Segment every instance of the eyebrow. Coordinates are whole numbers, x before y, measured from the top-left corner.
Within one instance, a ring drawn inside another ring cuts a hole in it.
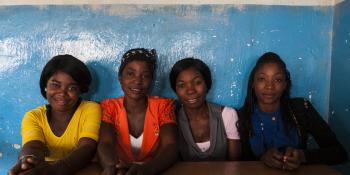
[[[125,70],[135,71],[137,70],[131,67],[126,67]],[[143,73],[148,72],[146,73],[151,73],[151,70],[148,69],[142,72]]]
[[[278,75],[283,74],[281,75],[285,74],[282,72],[278,72],[273,75]],[[267,75],[265,73],[261,72],[259,73],[256,74],[258,75]]]
[[[61,84],[63,83],[55,79],[53,79],[50,81]],[[73,83],[69,83],[68,85],[74,85],[79,86],[79,83],[75,82],[71,82]]]
[[[201,74],[197,74],[195,77],[190,80],[191,81],[195,80],[195,79],[203,77],[202,79],[204,79],[203,75],[202,77]],[[180,79],[178,81],[177,79],[177,83],[179,81],[184,82],[184,81]]]

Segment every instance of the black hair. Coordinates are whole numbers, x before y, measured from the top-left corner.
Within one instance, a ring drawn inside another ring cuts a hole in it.
[[[267,52],[262,55],[257,61],[254,67],[249,76],[246,98],[243,107],[239,110],[240,112],[239,119],[237,125],[239,131],[242,137],[248,138],[245,134],[249,134],[249,136],[254,135],[252,124],[252,118],[254,106],[257,104],[257,100],[254,88],[254,77],[256,73],[263,65],[268,64],[277,64],[282,70],[285,76],[286,88],[283,93],[280,99],[280,108],[282,112],[282,119],[285,125],[285,130],[287,135],[291,127],[295,126],[294,120],[293,120],[291,112],[289,109],[290,91],[292,84],[289,72],[284,61],[280,57],[280,56],[275,53],[271,52]]]
[[[175,93],[176,91],[176,82],[177,78],[182,71],[192,68],[198,71],[202,76],[205,82],[207,89],[207,93],[210,89],[212,84],[212,80],[211,73],[209,68],[202,60],[191,57],[187,58],[185,58],[178,61],[174,64],[172,68],[169,76],[171,87]]]
[[[147,64],[153,76],[155,70],[157,54],[155,49],[149,50],[142,48],[136,48],[128,50],[126,53],[125,52],[122,58],[121,63],[119,67],[118,76],[119,77],[121,76],[123,71],[127,64],[133,61],[145,61]]]
[[[81,94],[82,93],[88,92],[92,79],[89,70],[85,64],[83,62],[71,55],[65,54],[67,55],[59,55],[55,56],[51,59],[48,62],[43,69],[41,74],[40,81],[40,87],[41,93],[44,98],[46,98],[46,91],[47,81],[56,73],[60,71],[61,71],[69,75],[78,83],[80,90]]]

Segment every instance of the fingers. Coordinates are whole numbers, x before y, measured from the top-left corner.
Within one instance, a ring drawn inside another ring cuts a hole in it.
[[[140,163],[136,162],[132,164],[129,170],[128,169],[125,175],[141,175],[145,174],[149,175],[144,166],[145,165],[143,165]]]
[[[287,147],[286,151],[284,155],[284,156],[291,157],[293,156],[293,153],[295,149],[291,147]]]
[[[283,164],[282,160],[283,156],[282,153],[281,153],[276,149],[273,148],[269,150],[263,155],[262,159],[265,164],[270,167],[278,168],[282,168]]]
[[[298,168],[300,166],[301,162],[301,157],[299,153],[298,149],[293,148],[289,147],[288,147],[286,151],[286,153],[283,158],[284,166],[285,169],[288,170],[294,170]]]
[[[41,162],[34,156],[26,156],[22,158],[18,161],[21,163],[21,169],[23,170],[27,170],[32,168]]]
[[[35,165],[39,163],[39,162],[36,158],[32,157],[23,157],[22,159],[18,160],[18,161],[15,165],[15,166],[11,168],[8,174],[11,175],[19,175],[24,174],[28,172],[27,170],[28,170],[32,169]]]
[[[21,170],[21,164],[19,160],[10,170],[8,173],[8,175],[17,175]]]
[[[124,175],[126,173],[127,169],[118,169],[116,175]]]
[[[27,160],[26,161],[31,164],[36,165],[40,163],[40,162],[37,158],[33,157],[29,157],[25,159]]]
[[[125,175],[135,175],[137,172],[138,167],[137,166],[139,165],[132,165],[128,171],[127,171]]]

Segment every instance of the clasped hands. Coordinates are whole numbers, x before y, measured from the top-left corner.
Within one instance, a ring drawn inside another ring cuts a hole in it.
[[[52,175],[51,171],[50,173],[49,170],[50,164],[44,160],[42,160],[37,157],[33,155],[22,155],[18,160],[16,164],[11,168],[8,174],[11,175],[27,175],[44,174],[48,174]]]
[[[267,151],[261,158],[261,159],[264,163],[265,164],[270,167],[277,168],[285,170],[296,170],[301,164],[302,163],[306,162],[305,158],[304,151],[300,149],[296,149],[291,147],[287,147],[284,153],[280,151],[276,148],[272,148]]]
[[[103,170],[102,175],[151,175],[152,173],[149,167],[145,164],[141,162],[134,162],[131,164],[127,164],[120,162],[116,164],[116,165],[108,167]]]

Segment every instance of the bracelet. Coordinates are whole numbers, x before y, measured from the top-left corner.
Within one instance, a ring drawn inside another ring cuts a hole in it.
[[[38,159],[38,157],[32,154],[28,155],[24,155],[20,156],[19,161],[23,161],[22,160],[30,157],[33,158]]]

